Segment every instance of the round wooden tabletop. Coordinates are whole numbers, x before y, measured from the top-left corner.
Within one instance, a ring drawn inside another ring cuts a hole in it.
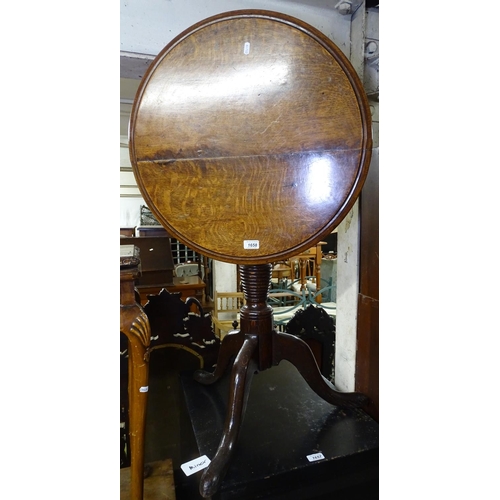
[[[286,15],[267,11],[245,10],[218,15],[196,24],[179,35],[160,52],[141,82],[131,113],[129,147],[133,170],[145,202],[168,232],[196,251],[218,260],[242,264],[266,263],[292,256],[312,246],[332,231],[352,207],[358,196],[367,173],[372,147],[370,112],[362,84],[347,58],[330,39],[306,23]]]

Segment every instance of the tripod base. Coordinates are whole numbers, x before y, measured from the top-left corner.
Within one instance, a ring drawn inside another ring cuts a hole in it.
[[[200,479],[200,493],[203,498],[208,498],[215,494],[226,472],[233,454],[246,407],[252,377],[259,369],[259,335],[234,331],[226,336],[221,345],[217,366],[213,373],[200,370],[194,374],[195,380],[206,385],[217,382],[224,374],[233,359],[227,413],[222,437],[217,452]],[[269,336],[272,342],[272,365],[277,365],[284,359],[292,363],[314,392],[327,402],[341,407],[360,407],[369,400],[365,395],[357,393],[341,393],[326,379],[322,376],[311,349],[304,341],[292,335],[272,330]]]
[[[215,372],[197,371],[194,376],[195,380],[203,384],[212,384],[219,380],[234,359],[231,375],[227,413],[221,440],[215,456],[202,475],[200,485],[200,495],[205,498],[212,496],[218,489],[220,482],[224,476],[234,450],[244,415],[252,376],[257,372],[276,366],[283,360],[287,360],[293,364],[312,389],[323,399],[331,404],[346,407],[358,407],[367,402],[367,397],[361,394],[340,392],[326,379],[322,375],[311,350],[304,341],[292,335],[275,331],[273,325],[273,309],[267,304],[272,268],[270,264],[240,266],[240,280],[246,303],[241,309],[240,314],[241,329],[230,332],[223,340],[221,344]]]

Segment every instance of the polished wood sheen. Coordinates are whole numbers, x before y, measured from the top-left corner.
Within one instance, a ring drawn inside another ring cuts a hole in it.
[[[147,204],[168,232],[193,249],[218,260],[239,263],[271,262],[297,254],[313,245],[334,229],[354,203],[367,173],[372,146],[370,113],[362,85],[348,60],[336,45],[319,31],[294,18],[266,11],[238,11],[220,15],[201,22],[179,35],[161,51],[142,80],[132,110],[130,126],[130,158],[139,188]],[[258,248],[244,248],[247,240],[258,242]]]

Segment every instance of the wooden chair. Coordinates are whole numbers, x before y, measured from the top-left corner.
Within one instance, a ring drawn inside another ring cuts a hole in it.
[[[288,322],[297,312],[307,306],[307,300],[306,291],[304,290],[298,292],[290,289],[272,289],[268,295],[268,302],[273,309],[273,322],[275,327],[280,331],[285,331],[285,327]]]
[[[187,262],[176,264],[174,268],[175,275],[180,278],[188,276],[199,276],[202,280],[204,277],[204,271],[202,265],[201,267],[201,262],[197,262],[187,261]]]
[[[321,283],[321,275],[322,245],[326,244],[326,242],[321,241],[301,254],[294,257],[290,260],[298,266],[299,274],[298,282],[292,287],[296,291],[307,290],[308,281],[312,280],[316,283]]]
[[[336,300],[336,283],[332,283],[332,277],[328,280],[322,280],[322,286],[319,290],[315,283],[309,287],[309,293],[307,297],[308,304],[321,307],[329,315],[336,318],[337,305]],[[332,295],[335,290],[335,300],[332,300]]]
[[[144,310],[149,320],[151,332],[151,340],[149,350],[152,351],[163,348],[173,348],[185,350],[196,357],[199,362],[200,368],[213,369],[217,359],[220,342],[214,335],[210,313],[204,311],[200,302],[194,297],[189,297],[183,301],[180,292],[171,293],[163,288],[158,294],[149,294],[147,302],[144,306]]]
[[[328,379],[333,381],[334,377],[335,337],[336,317],[328,314],[324,308],[309,304],[305,308],[301,308],[287,323],[285,327],[286,332],[297,336],[307,342],[314,354],[318,365],[323,375]]]
[[[207,499],[217,492],[234,453],[253,375],[288,359],[319,396],[333,405],[359,407],[367,403],[366,395],[341,392],[321,374],[310,347],[300,338],[274,329],[273,308],[267,303],[273,263],[305,252],[332,232],[352,208],[366,179],[371,156],[371,116],[363,85],[346,56],[326,35],[306,23],[281,13],[258,10],[225,12],[197,23],[173,39],[155,58],[141,81],[131,112],[129,142],[131,164],[142,196],[168,233],[194,250],[210,258],[239,265],[240,281],[246,304],[240,310],[240,327],[223,338],[215,371],[196,371],[195,380],[202,384],[215,384],[231,366],[230,389],[226,420],[219,448],[200,477],[200,495]]]
[[[232,330],[236,329],[239,319],[239,314],[245,302],[243,292],[220,292],[214,291],[214,308],[212,311],[212,317],[215,335],[221,340]]]
[[[293,278],[293,270],[291,262],[287,261],[280,261],[272,264],[271,289],[281,289],[284,287],[284,283],[291,281]]]

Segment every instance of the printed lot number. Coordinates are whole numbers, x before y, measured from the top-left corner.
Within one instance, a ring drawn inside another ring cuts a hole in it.
[[[244,240],[243,245],[244,249],[248,249],[252,250],[259,249],[259,240]]]

